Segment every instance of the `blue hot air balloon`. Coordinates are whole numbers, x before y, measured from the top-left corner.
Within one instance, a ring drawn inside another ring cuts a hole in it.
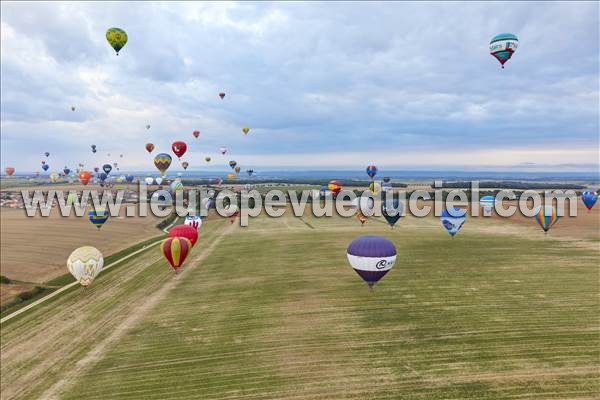
[[[128,183],[132,183],[134,179],[134,176],[132,175],[127,175],[125,178],[126,182]]]
[[[71,171],[66,165],[63,170],[63,172],[65,175],[69,175]]]
[[[393,243],[387,239],[380,236],[361,236],[351,242],[347,250],[347,257],[351,266],[364,281],[371,287],[381,279],[385,275],[386,275],[393,266],[396,260],[397,251]]]
[[[109,174],[111,172],[112,168],[113,167],[109,164],[104,164],[102,167],[103,171],[107,174]]]
[[[454,237],[462,227],[467,217],[467,212],[462,209],[455,207],[451,209],[444,209],[442,213],[441,220],[443,226],[452,237]]]
[[[108,175],[104,172],[103,172],[99,174],[99,178],[101,182],[103,182],[107,179]]]
[[[483,208],[486,213],[490,213],[493,209],[494,208],[496,203],[496,198],[493,196],[489,195],[487,196],[483,196],[480,200],[479,202],[481,207]]]
[[[376,166],[374,165],[369,165],[368,167],[367,165],[366,171],[367,175],[372,179],[376,176],[378,170]]]
[[[584,204],[588,210],[591,210],[597,201],[598,199],[598,193],[593,190],[589,189],[585,191],[584,191],[582,195],[582,200]]]
[[[90,222],[95,225],[99,230],[108,219],[109,215],[108,211],[103,208],[98,208],[96,209],[92,209],[88,214]]]
[[[49,169],[49,165],[47,164],[43,164],[42,167],[43,170],[46,171]]]

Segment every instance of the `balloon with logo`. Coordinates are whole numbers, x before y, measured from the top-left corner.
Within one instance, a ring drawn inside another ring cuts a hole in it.
[[[88,216],[91,223],[97,227],[99,229],[101,229],[104,224],[108,219],[109,218],[109,214],[107,210],[105,208],[101,207],[96,207],[98,208],[93,208],[88,212]]]
[[[587,209],[590,211],[596,203],[598,199],[598,193],[592,189],[588,189],[581,194],[582,201]]]
[[[196,130],[194,132],[193,130],[193,135],[195,138],[199,138],[200,134],[200,131]]]
[[[5,172],[7,176],[12,176],[14,174],[15,170],[15,168],[10,166],[5,168]]]
[[[493,37],[490,42],[489,46],[490,54],[498,60],[503,68],[505,63],[512,57],[516,50],[518,46],[518,39],[516,35],[509,33],[502,33]]]
[[[381,210],[383,216],[390,226],[393,228],[394,226],[402,216],[404,209],[404,204],[396,198],[389,199],[385,199],[382,201]]]
[[[347,250],[347,258],[351,266],[360,277],[371,287],[390,271],[395,264],[397,252],[393,243],[387,239],[380,236],[361,236],[351,242]]]
[[[225,155],[227,152],[227,148],[223,146],[221,146],[219,150],[222,155]]]
[[[171,147],[173,152],[179,159],[184,155],[187,150],[187,145],[185,142],[181,141],[177,141],[173,142]]]
[[[151,177],[146,177],[145,180],[146,185],[151,185],[154,181],[155,180]]]
[[[109,164],[105,164],[102,166],[102,170],[108,175],[111,172],[113,167]]]
[[[219,95],[219,96],[222,100],[224,98],[226,94],[224,92],[220,92]]]
[[[116,53],[116,55],[119,55],[119,51],[125,46],[128,40],[127,33],[123,30],[119,28],[113,27],[106,30],[106,38],[109,43]]]
[[[376,166],[374,165],[369,165],[368,167],[367,165],[366,171],[367,175],[372,179],[376,176],[378,170]]]
[[[49,176],[51,182],[54,183],[58,182],[58,181],[60,177],[58,173],[56,172],[51,172]]]
[[[67,260],[67,266],[68,270],[79,283],[84,287],[88,287],[103,269],[104,261],[102,253],[97,249],[91,246],[84,246],[78,248],[71,253]]]
[[[146,151],[150,153],[154,150],[155,147],[154,144],[150,143],[147,143],[145,146]]]
[[[175,272],[176,273],[183,263],[189,254],[192,248],[192,244],[189,239],[182,237],[169,237],[162,242],[161,247],[161,251],[166,260],[167,260]]]
[[[206,162],[210,162],[211,161],[211,157],[210,156],[206,156],[205,159]]]
[[[484,212],[489,214],[494,209],[496,202],[496,198],[493,196],[489,195],[487,196],[483,196],[480,200],[479,202],[481,207],[483,208]]]
[[[172,159],[170,155],[165,153],[160,153],[155,156],[154,160],[154,164],[161,174],[164,177],[167,170],[170,166],[172,161]]]
[[[89,171],[81,171],[79,174],[79,181],[85,185],[87,185],[90,180],[92,177],[92,173]]]
[[[188,170],[187,169],[189,165],[190,164],[186,161],[182,162],[181,164],[184,169],[184,170]]]
[[[442,213],[441,220],[443,226],[454,239],[454,237],[462,227],[465,221],[466,221],[467,213],[464,209],[454,207],[451,209],[445,208]]]
[[[187,239],[192,243],[192,247],[196,244],[198,237],[198,232],[197,228],[184,224],[173,227],[169,232],[169,237],[183,237]]]
[[[236,173],[236,174],[240,172],[241,171],[241,167],[237,166],[234,168],[234,170]]]
[[[535,216],[536,220],[541,227],[546,234],[552,226],[558,221],[559,217],[557,211],[555,207],[550,205],[542,206],[536,208],[535,212]]]
[[[163,178],[162,177],[159,177],[155,178],[156,183],[159,185],[161,185],[163,181]]]
[[[329,182],[327,186],[328,190],[332,193],[334,198],[337,197],[338,193],[342,190],[342,184],[341,182],[336,180],[333,180]]]
[[[188,216],[187,216],[184,222],[185,225],[190,226],[195,229],[199,230],[202,224],[202,219],[200,216],[190,215]],[[209,200],[211,199],[207,199],[205,200]]]
[[[249,133],[250,129],[250,128],[246,126],[242,128],[243,133],[246,135]]]

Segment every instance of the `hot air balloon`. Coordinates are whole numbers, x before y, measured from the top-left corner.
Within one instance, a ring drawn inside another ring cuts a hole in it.
[[[46,171],[49,169],[49,165],[44,163],[42,166],[42,168],[45,172]]]
[[[104,172],[103,172],[99,174],[98,178],[100,179],[101,183],[102,183],[108,178],[108,174],[107,174]]]
[[[589,189],[583,192],[581,197],[584,204],[586,208],[590,211],[598,200],[598,193],[591,189]]]
[[[383,180],[383,182],[387,183],[390,182],[391,178],[389,177],[384,177]]]
[[[503,33],[495,36],[491,39],[489,47],[491,55],[495,57],[500,63],[503,69],[505,63],[510,59],[516,50],[518,46],[518,39],[516,35],[509,33]]]
[[[68,270],[79,283],[84,287],[88,287],[99,273],[102,271],[104,263],[103,254],[97,249],[90,246],[83,246],[73,251],[67,259],[67,266]]]
[[[227,148],[223,146],[221,146],[220,148],[220,152],[223,156],[224,155],[227,153]]]
[[[493,209],[494,208],[496,203],[496,198],[493,196],[489,195],[487,196],[483,196],[480,200],[479,202],[485,213],[490,213]]]
[[[102,166],[102,170],[108,175],[111,172],[113,167],[109,164],[105,164]]]
[[[201,226],[202,224],[202,220],[201,217],[197,216],[191,216],[191,215],[186,217],[184,224],[190,226],[198,231]],[[205,200],[209,200],[211,199],[207,199]]]
[[[381,279],[393,266],[395,262],[397,253],[394,244],[385,238],[378,236],[361,236],[351,242],[347,250],[347,257],[351,266],[366,283],[371,287]]]
[[[182,184],[181,180],[177,179],[173,181],[170,186],[172,194],[183,190],[184,188],[183,184]]]
[[[342,183],[339,181],[333,180],[329,182],[327,186],[328,190],[331,191],[335,199],[342,188]]]
[[[60,176],[59,175],[57,172],[51,172],[49,176],[50,180],[52,183],[56,183],[59,179]]]
[[[151,177],[146,177],[145,180],[145,182],[147,185],[151,185],[154,181],[155,180]]]
[[[169,237],[182,237],[187,239],[191,242],[192,248],[196,244],[198,237],[198,232],[197,228],[184,224],[173,227],[169,232]]]
[[[47,157],[49,157],[50,153],[49,152],[45,152],[44,155]]]
[[[367,175],[372,179],[376,176],[378,170],[376,166],[374,165],[369,165],[368,167],[367,165],[366,171]]]
[[[361,225],[365,225],[363,224],[367,221],[368,217],[367,217],[361,212],[357,212],[356,217],[357,215],[357,219],[361,222]]]
[[[187,145],[185,142],[181,141],[176,141],[172,143],[172,150],[175,155],[179,158],[181,158],[185,153],[187,149]]]
[[[170,155],[165,153],[160,153],[156,155],[154,159],[154,163],[156,167],[160,172],[162,176],[165,176],[165,174],[170,165],[171,165],[172,159]]]
[[[559,218],[555,207],[550,205],[539,207],[535,210],[535,217],[537,222],[541,226],[546,234],[550,228],[557,222]]]
[[[392,184],[389,182],[383,182],[381,185],[381,189],[383,192],[387,192],[392,190]]]
[[[382,189],[382,187],[380,183],[378,182],[373,182],[375,181],[371,182],[369,186],[369,190],[374,194],[378,194]]]
[[[442,213],[441,220],[443,226],[452,237],[454,237],[462,227],[466,219],[467,215],[466,211],[462,209],[454,207],[453,209],[444,209]]]
[[[200,131],[196,130],[194,132],[193,130],[193,135],[195,138],[199,138],[200,134]]]
[[[236,180],[237,176],[235,175],[237,174],[231,173],[227,175],[227,180],[234,181],[232,180]]]
[[[191,250],[192,245],[189,239],[182,237],[170,237],[162,242],[161,246],[161,250],[164,256],[167,260],[175,272],[176,274],[178,269],[183,263]]]
[[[206,162],[210,162],[211,161],[211,157],[210,156],[206,156],[205,159]]]
[[[234,168],[234,170],[236,173],[236,174],[240,172],[241,171],[241,167],[237,166]]]
[[[185,171],[188,167],[189,165],[190,164],[186,161],[182,162],[181,164]]]
[[[66,175],[69,175],[71,171],[66,165],[63,169],[63,173]]]
[[[148,143],[145,145],[145,149],[150,153],[154,150],[155,147],[154,144],[150,143]]]
[[[79,174],[79,181],[85,185],[87,185],[90,180],[91,176],[92,178],[92,173],[89,171],[81,171]]]
[[[76,109],[76,107],[75,106],[71,106],[71,111],[73,111],[73,113]]]
[[[88,216],[91,223],[95,225],[98,229],[102,229],[101,228],[108,219],[109,218],[109,214],[107,210],[99,207],[100,208],[94,208],[88,212]]]
[[[245,135],[247,135],[249,133],[250,129],[250,128],[246,126],[247,127],[243,127],[242,130]]]
[[[383,217],[385,218],[389,225],[393,228],[398,221],[401,217],[404,210],[404,206],[402,202],[399,201],[399,199],[393,198],[391,201],[386,199],[382,202],[381,209]]]
[[[224,98],[226,94],[224,92],[220,92],[219,95],[219,96],[222,100]]]
[[[236,161],[232,160],[230,162],[229,160],[229,165],[233,170],[236,167],[237,163]]]
[[[91,148],[93,153],[96,153],[97,151],[97,146],[93,144],[92,143]]]
[[[106,32],[106,38],[109,43],[118,56],[120,50],[126,45],[128,38],[126,33],[123,29],[112,27],[114,28],[109,28]]]
[[[128,183],[132,183],[134,179],[134,176],[132,175],[126,175],[125,177],[125,181]]]
[[[15,168],[10,166],[5,168],[5,172],[7,176],[12,176],[14,174],[15,170]]]
[[[254,171],[253,169],[250,169],[246,170],[246,171],[248,175],[248,176],[252,176],[254,172]]]
[[[99,167],[94,167],[94,169],[93,169],[95,173],[98,173],[99,171]]]
[[[145,126],[147,130],[149,130],[151,126],[148,124]]]

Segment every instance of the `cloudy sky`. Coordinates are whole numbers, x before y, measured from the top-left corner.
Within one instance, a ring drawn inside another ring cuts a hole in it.
[[[599,3],[573,3],[341,3],[98,3],[1,2],[1,166],[11,165],[22,171],[38,170],[45,151],[52,153],[48,161],[53,170],[83,162],[89,167],[116,160],[127,170],[152,170],[152,157],[143,149],[146,142],[154,143],[158,151],[169,152],[172,140],[186,140],[191,169],[207,169],[203,156],[212,155],[211,168],[224,169],[227,159],[218,156],[218,146],[225,145],[241,166],[259,168],[357,168],[372,163],[384,168],[597,171],[599,162]],[[519,49],[503,71],[488,51],[489,39],[500,32],[512,32],[519,36]],[[114,26],[127,30],[129,41],[118,57],[105,40],[105,29]],[[253,128],[246,138],[240,130],[245,124]],[[198,141],[191,134],[197,129],[203,133]],[[89,149],[92,143],[100,150],[94,156]],[[218,98],[219,91],[228,93],[224,100]]]

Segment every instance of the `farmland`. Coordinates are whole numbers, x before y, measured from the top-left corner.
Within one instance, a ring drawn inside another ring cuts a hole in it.
[[[302,217],[293,219],[288,212],[283,218],[257,217],[246,229],[218,218],[203,224],[200,241],[179,275],[172,274],[156,247],[99,276],[89,290],[73,290],[2,325],[2,398],[105,398],[160,399],[174,397],[185,399],[286,398],[423,398],[598,398],[599,318],[599,236],[567,237],[580,231],[569,227],[578,220],[561,220],[546,238],[532,221],[509,222],[493,218],[471,218],[453,241],[442,230],[437,219],[405,217],[393,231],[378,219],[370,219],[363,228],[355,219]],[[347,265],[345,246],[360,234],[380,234],[392,240],[398,249],[398,264],[371,292]],[[582,214],[578,219],[586,226],[598,223],[597,214]]]

